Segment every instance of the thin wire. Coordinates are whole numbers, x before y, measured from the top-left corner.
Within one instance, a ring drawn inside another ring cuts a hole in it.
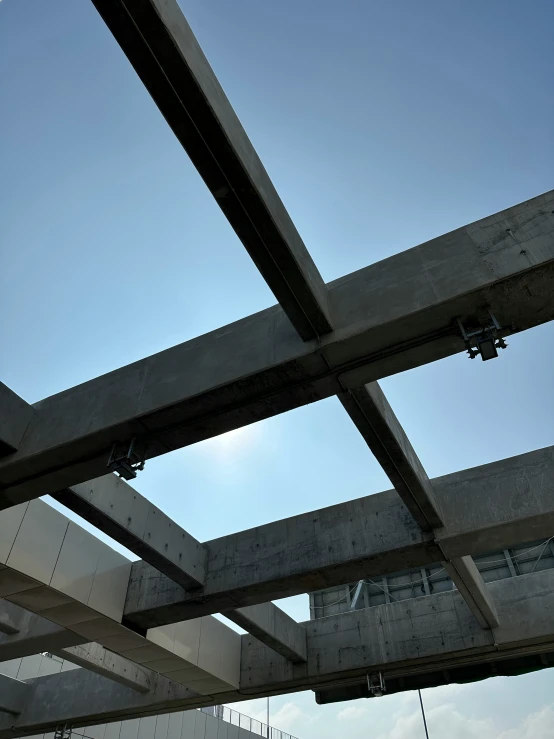
[[[421,690],[418,690],[419,698],[421,709],[424,727],[425,731],[426,739],[429,739],[429,735],[426,720],[423,703],[422,699]]]

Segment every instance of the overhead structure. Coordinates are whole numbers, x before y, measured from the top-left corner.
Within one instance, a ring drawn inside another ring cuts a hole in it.
[[[92,0],[100,14],[132,64],[280,304],[31,405],[0,383],[0,656],[0,661],[23,659],[46,650],[81,668],[28,680],[0,675],[0,739],[48,732],[65,725],[81,727],[307,689],[315,689],[319,703],[361,697],[378,675],[379,692],[390,692],[545,667],[554,660],[554,570],[539,570],[504,580],[485,582],[473,557],[554,536],[554,446],[430,480],[377,380],[464,351],[492,359],[506,336],[554,319],[554,190],[327,284],[320,274],[175,0]],[[153,457],[336,394],[395,489],[201,543],[127,484]],[[271,600],[442,562],[456,589],[433,594],[428,587],[419,599],[359,608],[360,586],[349,611],[297,624]],[[132,562],[39,499],[47,493],[140,558]],[[241,636],[215,616],[222,613],[248,632]]]

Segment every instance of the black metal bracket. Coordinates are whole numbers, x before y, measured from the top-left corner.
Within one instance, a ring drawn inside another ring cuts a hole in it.
[[[480,355],[483,361],[498,357],[497,349],[503,349],[507,348],[507,344],[498,333],[503,330],[491,310],[487,310],[491,319],[485,325],[478,329],[473,331],[466,331],[462,322],[461,318],[457,318],[458,326],[467,351],[470,359],[473,359]]]
[[[124,479],[129,480],[136,478],[137,472],[143,470],[145,465],[145,458],[144,454],[137,451],[136,439],[133,438],[128,446],[119,445],[117,443],[113,445],[108,461],[107,466],[112,472],[114,472]]]

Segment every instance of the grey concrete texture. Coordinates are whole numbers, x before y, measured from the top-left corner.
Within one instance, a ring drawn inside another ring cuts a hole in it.
[[[374,382],[362,387],[340,393],[339,399],[410,512],[423,531],[430,531],[443,525],[430,481],[409,440],[378,383]]]
[[[460,316],[468,327],[485,318],[484,306],[489,306],[508,334],[526,329],[554,319],[554,195],[552,191],[332,282],[328,285],[334,331],[318,341],[303,342],[277,306],[36,403],[36,413],[18,451],[0,461],[1,506],[6,506],[104,475],[112,444],[137,437],[149,458],[364,384],[464,350],[455,319]]]
[[[53,497],[113,538],[176,583],[189,591],[197,589],[203,584],[207,554],[206,548],[128,484],[112,474],[62,491]],[[279,653],[298,661],[305,658],[305,632],[294,620],[271,603],[265,603],[250,609],[225,612],[229,618],[248,630]]]
[[[381,670],[388,676],[399,677],[453,667],[473,662],[513,655],[541,653],[554,647],[554,570],[540,572],[490,583],[491,592],[497,605],[501,626],[493,630],[483,630],[458,591],[452,591],[346,613],[306,622],[307,640],[307,663],[293,664],[250,635],[242,636],[241,681],[239,690],[214,696],[201,696],[156,675],[150,693],[142,694],[84,670],[78,676],[62,673],[29,681],[30,693],[20,717],[7,721],[0,719],[0,739],[51,730],[58,724],[68,722],[77,727],[218,703],[224,703],[312,688],[323,688],[362,678],[369,672]]]
[[[306,662],[307,657],[306,632],[305,627],[298,623],[287,614],[272,603],[263,603],[225,612],[224,615],[282,656],[294,663]]]
[[[0,727],[2,722],[2,712],[15,716],[19,715],[27,701],[30,692],[29,688],[25,683],[6,676],[0,673]]]
[[[106,649],[97,643],[92,642],[87,644],[66,648],[53,652],[62,658],[81,667],[106,677],[116,682],[129,687],[142,693],[147,693],[152,685],[152,679],[155,673],[117,654]]]
[[[443,565],[474,615],[483,628],[493,629],[499,626],[499,617],[492,596],[475,563],[469,555],[449,561],[443,561]]]
[[[110,0],[93,0],[95,6],[134,67],[162,113],[284,310],[303,339],[312,339],[331,330],[328,313],[326,287],[312,259],[238,118],[203,53],[176,0],[141,0],[114,2]]]
[[[18,449],[25,432],[35,412],[32,406],[27,403],[3,383],[0,381],[0,457],[6,456],[12,453]]]
[[[184,588],[193,589],[202,585],[205,575],[205,565],[207,553],[204,546],[132,487],[113,473],[91,481],[58,491],[53,497],[90,523],[157,568]]]
[[[275,690],[280,685],[299,689],[350,679],[380,670],[391,675],[409,674],[413,670],[431,669],[440,663],[446,669],[451,665],[462,663],[465,658],[477,655],[481,658],[490,652],[536,651],[554,643],[554,571],[546,571],[490,583],[489,587],[497,607],[501,626],[492,630],[481,628],[459,592],[453,591],[346,613],[306,622],[308,634],[308,660],[305,666],[292,666],[284,660],[270,656],[266,648],[249,635],[243,637],[241,681],[241,690]]]
[[[18,628],[17,632],[10,634],[5,633],[0,635],[0,662],[33,655],[45,651],[54,653],[67,647],[75,646],[87,642],[85,638],[36,614],[32,613],[17,605],[4,600],[0,600],[0,612],[7,613]]]
[[[125,610],[126,621],[140,627],[155,626],[342,584],[469,555],[475,556],[521,543],[550,537],[554,529],[554,446],[431,480],[446,525],[432,534],[422,532],[394,490],[369,496],[268,524],[206,542],[208,553],[205,585],[200,597],[185,590],[144,562],[133,563]]]

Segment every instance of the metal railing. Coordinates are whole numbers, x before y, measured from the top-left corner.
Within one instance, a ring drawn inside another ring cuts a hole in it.
[[[279,729],[269,726],[265,723],[237,711],[226,706],[215,706],[198,709],[203,712],[216,717],[232,725],[237,726],[261,737],[266,737],[266,739],[298,739],[292,735]]]

